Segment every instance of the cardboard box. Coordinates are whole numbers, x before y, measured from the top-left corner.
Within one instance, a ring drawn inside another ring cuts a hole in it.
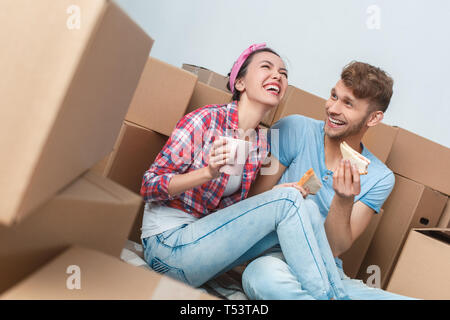
[[[147,62],[134,95],[127,114],[125,120],[129,121],[167,136],[170,136],[177,123],[185,113],[197,82],[197,76],[185,70],[173,66],[154,58],[150,57]]]
[[[366,281],[370,274],[366,273],[368,266],[375,265],[379,266],[381,274],[381,288],[385,287],[395,265],[408,233],[412,228],[427,227],[436,227],[445,205],[447,197],[423,185],[403,177],[396,175],[396,181],[395,186],[391,194],[383,206],[384,212],[383,216],[376,230],[360,268],[357,278]]]
[[[450,300],[450,228],[446,229],[415,229],[411,230],[388,285],[386,290],[396,293],[421,299],[435,299]]]
[[[450,198],[448,198],[447,203],[442,214],[438,224],[438,228],[450,228]]]
[[[42,204],[111,151],[153,42],[115,3],[105,0],[43,0],[37,1],[29,0],[11,1],[1,1],[0,10],[2,48],[0,52],[0,92],[1,100],[0,117],[3,121],[0,127],[0,149],[4,151],[0,159],[0,191],[4,200],[0,202],[0,223],[9,225],[19,220]],[[82,25],[77,28],[77,13]]]
[[[182,69],[186,70],[194,74],[198,77],[198,81],[213,87],[231,94],[227,87],[227,84],[229,80],[229,76],[224,76],[220,74],[203,67],[198,66],[190,64],[183,64]]]
[[[104,176],[116,182],[139,195],[144,173],[148,170],[167,141],[168,137],[153,131],[129,122],[124,121],[113,151],[109,157],[103,173]]]
[[[373,154],[381,161],[385,163],[388,158],[398,132],[398,128],[383,123],[379,123],[379,124],[375,126],[368,129],[363,138],[362,141],[366,148]]]
[[[10,287],[59,254],[70,245],[76,244],[88,247],[119,257],[136,216],[142,202],[139,196],[114,182],[91,172],[87,172],[18,224],[11,226],[0,226],[0,292]]]
[[[113,151],[109,157],[102,173],[106,177],[116,182],[134,192],[140,195],[140,190],[144,173],[148,170],[167,141],[168,137],[126,121],[124,121],[123,125]],[[143,213],[143,205],[142,203],[129,234],[128,238],[138,243],[142,243],[140,239]]]
[[[186,114],[191,112],[199,108],[207,105],[216,104],[225,104],[231,102],[232,98],[232,94],[218,89],[201,82],[197,82],[193,94],[191,98],[187,109]]]
[[[291,85],[289,85],[283,98],[277,108],[270,111],[262,121],[263,125],[271,126],[280,119],[292,114],[298,114],[320,120],[324,120],[326,116],[325,113],[325,104],[326,100],[317,96],[297,88]]]
[[[450,149],[406,130],[401,128],[397,128],[397,133],[387,160],[386,165],[394,172],[445,194],[450,195],[450,171],[448,167],[450,160]]]
[[[124,262],[119,259],[97,251],[77,246],[73,246],[9,290],[0,296],[2,300],[76,300],[146,300],[150,299],[157,300],[169,299],[202,300],[218,300],[217,298],[172,279],[149,270],[133,266]]]
[[[376,214],[375,213],[366,229],[347,251],[340,256],[343,262],[343,268],[346,275],[351,278],[355,278],[357,275],[368,248],[371,242],[380,221],[381,221],[384,210],[382,208],[379,213]]]

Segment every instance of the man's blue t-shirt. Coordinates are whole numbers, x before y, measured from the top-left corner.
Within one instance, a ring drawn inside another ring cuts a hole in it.
[[[278,183],[298,182],[306,171],[312,168],[323,185],[319,192],[315,195],[308,195],[308,198],[314,200],[317,205],[323,217],[327,216],[334,195],[332,171],[328,170],[325,164],[324,141],[324,122],[299,115],[292,115],[281,119],[273,125],[271,129],[279,129],[279,141],[270,141],[277,136],[272,133],[269,141],[271,145],[271,153],[287,168]],[[394,187],[395,179],[394,175],[390,169],[378,159],[362,144],[362,155],[369,159],[371,162],[368,167],[368,175],[360,175],[361,190],[360,194],[355,197],[355,202],[360,201],[367,205],[378,213],[386,199]]]

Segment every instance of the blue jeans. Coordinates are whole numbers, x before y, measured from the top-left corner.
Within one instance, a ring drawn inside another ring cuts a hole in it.
[[[316,204],[311,200],[305,200],[297,189],[287,187],[274,189],[234,204],[187,225],[180,226],[143,240],[145,259],[151,268],[195,287],[199,286],[214,277],[261,254],[268,249],[279,243],[287,264],[295,277],[314,299],[348,299],[346,292],[327,241],[317,241],[313,227],[317,225],[321,218],[316,216],[320,214]]]
[[[273,251],[252,261],[245,270],[242,277],[242,282],[243,288],[248,298],[254,300],[314,300],[315,298],[309,293],[295,276],[289,265],[286,262],[281,251]],[[366,285],[360,280],[352,279],[346,276],[341,268],[338,267],[344,287],[351,300],[405,300],[414,299],[408,297],[388,292],[378,288],[373,288]]]

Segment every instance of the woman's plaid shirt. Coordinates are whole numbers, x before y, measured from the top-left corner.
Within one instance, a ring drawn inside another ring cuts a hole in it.
[[[249,139],[250,144],[248,157],[245,164],[242,177],[241,190],[227,197],[221,198],[229,179],[229,175],[222,173],[219,177],[190,190],[173,197],[168,194],[168,187],[170,179],[175,175],[189,172],[207,166],[209,151],[214,140],[221,136],[227,136],[238,137],[238,112],[237,101],[221,105],[209,105],[198,109],[184,116],[177,124],[169,139],[148,170],[144,174],[140,193],[146,202],[155,202],[162,205],[180,209],[198,218],[205,216],[216,210],[223,208],[242,200],[247,197],[251,184],[255,180],[263,162],[267,157],[269,150],[269,145],[267,141],[267,131],[258,128],[245,134]]]

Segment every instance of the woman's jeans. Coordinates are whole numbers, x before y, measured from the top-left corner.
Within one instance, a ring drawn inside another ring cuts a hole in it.
[[[295,188],[284,187],[271,190],[236,203],[189,224],[180,226],[143,240],[145,259],[151,268],[195,287],[199,286],[217,275],[258,256],[268,249],[279,243],[287,264],[302,287],[313,299],[349,299],[343,284],[324,231],[323,222],[316,204],[311,200],[305,200]]]

